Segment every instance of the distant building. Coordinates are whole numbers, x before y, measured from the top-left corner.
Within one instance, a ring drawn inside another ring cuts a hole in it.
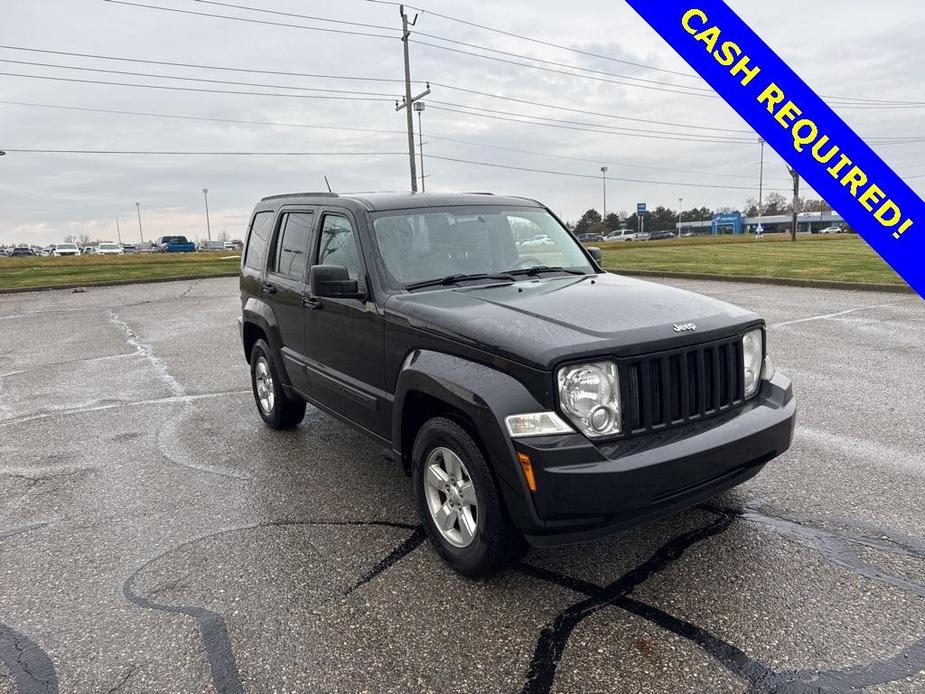
[[[790,232],[792,225],[792,215],[781,215],[757,217],[744,217],[739,213],[725,213],[715,215],[711,220],[687,221],[676,224],[679,234],[708,235],[735,235],[756,233],[760,224],[764,233]],[[822,229],[837,226],[846,226],[843,217],[835,212],[808,212],[798,214],[798,232],[817,232]]]

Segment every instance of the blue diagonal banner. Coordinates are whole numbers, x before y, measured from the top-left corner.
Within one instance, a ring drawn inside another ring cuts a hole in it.
[[[919,295],[925,297],[925,205],[920,197],[877,156],[807,84],[776,55],[722,0],[626,0],[640,14],[743,118],[817,191]]]

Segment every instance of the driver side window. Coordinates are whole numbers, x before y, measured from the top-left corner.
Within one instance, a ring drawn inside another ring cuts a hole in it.
[[[338,265],[346,268],[350,279],[358,281],[360,273],[360,266],[358,249],[354,231],[350,222],[347,218],[336,215],[325,215],[320,236],[317,265]]]

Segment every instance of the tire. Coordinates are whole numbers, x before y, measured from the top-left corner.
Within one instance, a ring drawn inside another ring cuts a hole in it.
[[[307,404],[300,398],[290,397],[284,390],[277,366],[269,346],[264,340],[258,339],[252,348],[250,361],[252,390],[259,415],[268,426],[274,429],[287,429],[295,427],[303,420]]]
[[[412,453],[412,471],[413,487],[421,521],[432,545],[440,556],[456,571],[469,577],[486,577],[515,564],[523,557],[527,548],[525,540],[509,521],[489,467],[477,443],[459,424],[445,417],[437,417],[426,422],[417,434]],[[443,530],[438,527],[437,517],[444,519]]]

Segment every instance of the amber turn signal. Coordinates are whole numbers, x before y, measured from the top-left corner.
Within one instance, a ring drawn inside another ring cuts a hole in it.
[[[517,452],[517,456],[522,468],[529,488],[531,492],[537,492],[537,486],[536,481],[529,456],[521,452]]]

